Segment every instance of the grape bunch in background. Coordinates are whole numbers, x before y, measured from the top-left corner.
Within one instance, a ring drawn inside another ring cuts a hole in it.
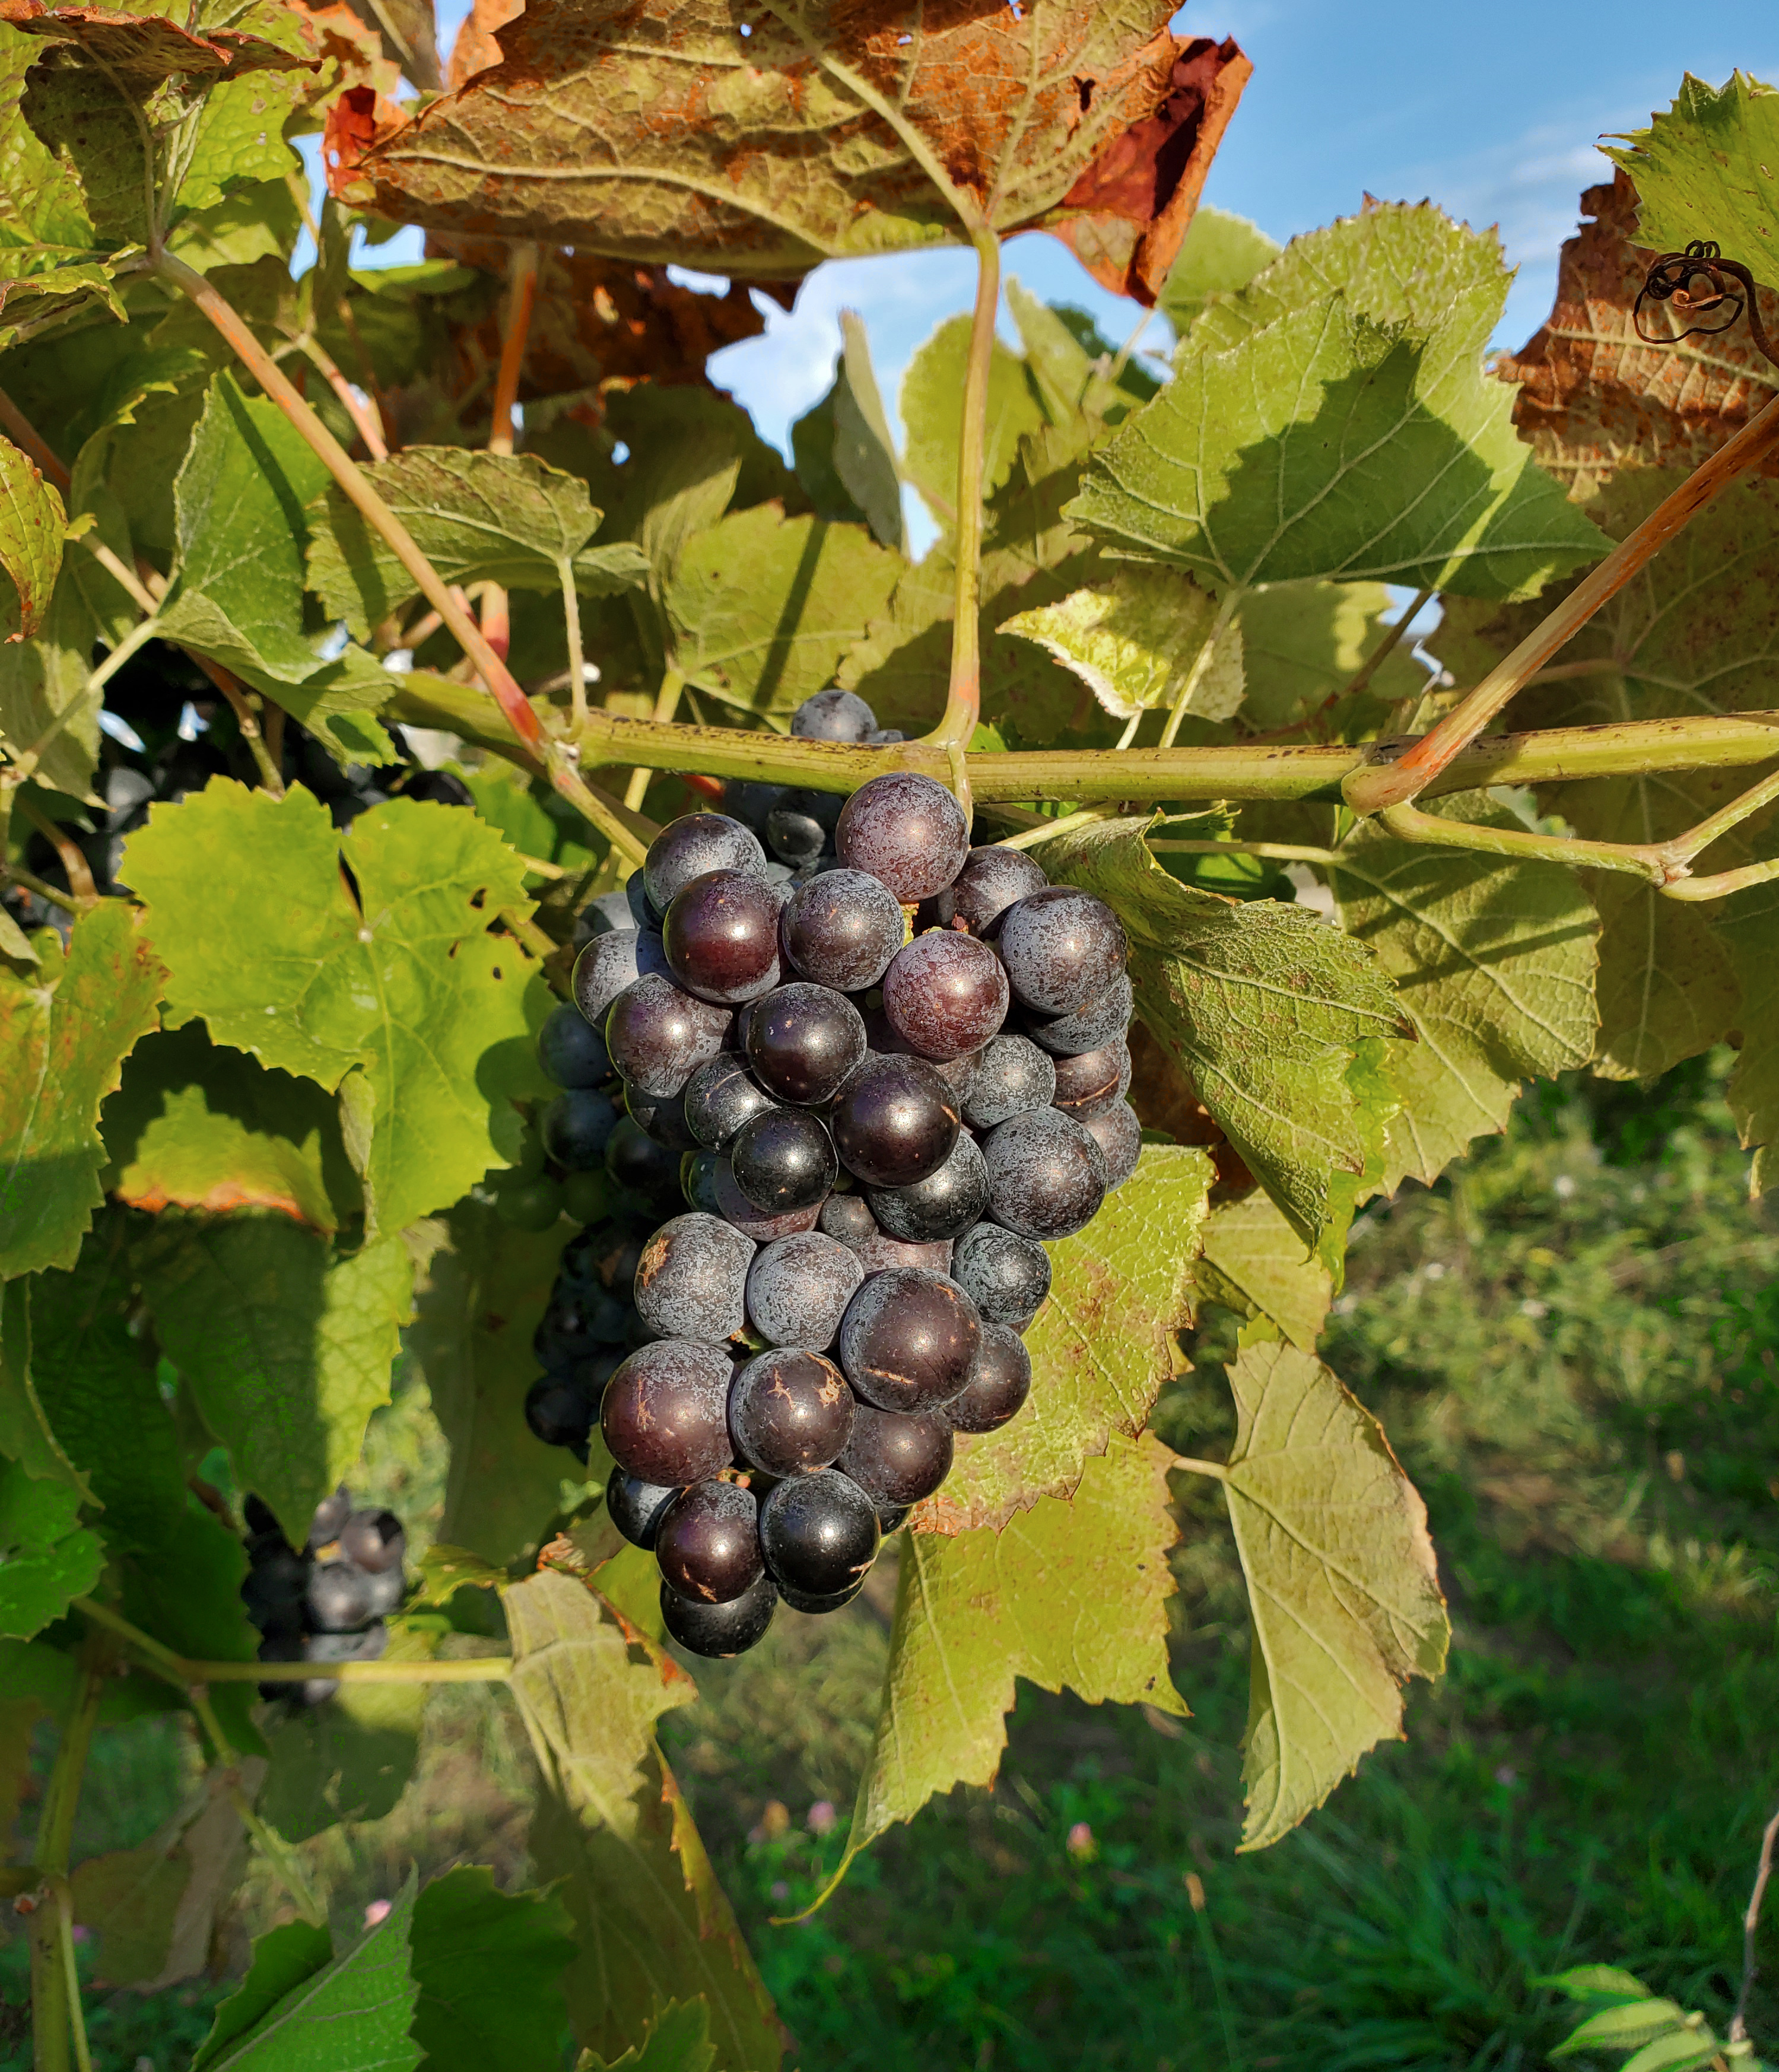
[[[527,1404],[533,1432],[585,1456],[595,1421],[615,1462],[607,1500],[619,1530],[658,1557],[667,1630],[695,1653],[728,1656],[758,1641],[780,1601],[807,1613],[836,1610],[859,1591],[884,1536],[946,1480],[957,1433],[995,1431],[1021,1408],[1032,1379],[1023,1334],[1050,1289],[1048,1243],[1080,1231],[1136,1166],[1141,1128],[1128,1101],[1131,997],[1124,931],[1111,909],[1006,847],[975,847],[956,800],[926,777],[891,771],[844,800],[757,783],[727,786],[725,812],[688,815],[663,830],[627,888],[599,902],[573,979],[581,1026],[558,1009],[541,1039],[544,1067],[565,1089],[543,1117],[544,1147],[561,1166],[602,1161],[612,1214],[572,1243],[536,1346],[545,1371]],[[794,734],[859,742],[882,738],[863,701],[831,689],[799,710]]]
[[[386,1510],[354,1508],[351,1492],[343,1486],[317,1507],[303,1548],[290,1548],[273,1512],[258,1497],[249,1494],[244,1506],[249,1572],[240,1590],[250,1620],[262,1636],[257,1652],[261,1662],[333,1663],[376,1659],[388,1644],[384,1618],[399,1608],[405,1593],[405,1534],[399,1519]],[[339,1689],[339,1680],[323,1675],[299,1681],[261,1683],[263,1699],[289,1698],[298,1708],[320,1704]]]

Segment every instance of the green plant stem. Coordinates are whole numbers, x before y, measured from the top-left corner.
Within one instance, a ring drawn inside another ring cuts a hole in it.
[[[62,1902],[55,1888],[65,1886],[74,1820],[104,1684],[98,1659],[90,1646],[83,1651],[76,1688],[63,1724],[54,1765],[46,1789],[33,1856],[43,1894],[31,1918],[32,2012],[35,2072],[68,2072],[70,2037],[77,2021],[78,1982],[72,1982],[63,1955]]]
[[[55,1906],[58,1943],[67,1992],[70,2033],[78,2072],[93,2072],[85,2025],[73,1934],[74,1921],[71,1887],[65,1876],[46,1881],[53,1894]]]
[[[97,890],[84,855],[60,828],[27,800],[21,797],[16,804],[19,812],[55,851],[67,876],[77,912],[86,911],[98,902]]]
[[[1060,833],[1071,831],[1078,827],[1100,822],[1115,816],[1112,808],[1089,808],[1045,820],[1004,838],[995,845],[1020,851],[1037,846]]]
[[[0,426],[60,492],[65,494],[71,486],[70,472],[6,393],[0,389]]]
[[[1402,640],[1412,623],[1437,593],[1434,586],[1424,586],[1331,701],[1335,703],[1364,690]]]
[[[1640,878],[1657,886],[1665,882],[1667,867],[1654,849],[1542,834],[1525,829],[1495,828],[1447,820],[1407,804],[1387,808],[1378,816],[1381,826],[1401,839],[1420,844],[1531,861],[1563,862],[1575,867],[1599,869]]]
[[[1281,861],[1294,861],[1331,867],[1339,861],[1336,852],[1322,848],[1260,841],[1174,840],[1163,838],[1149,840],[1148,846],[1154,853],[1210,855],[1228,854],[1245,855]]]
[[[77,916],[83,910],[70,894],[58,889],[19,867],[8,863],[0,867],[0,874],[6,880]]]
[[[1742,1978],[1728,2035],[1730,2043],[1746,2042],[1748,2037],[1746,2022],[1747,2007],[1757,1973],[1756,1936],[1765,1894],[1772,1873],[1776,1842],[1779,1842],[1779,1813],[1775,1813],[1765,1828],[1750,1899],[1744,1917],[1744,1955]]]
[[[1221,606],[1203,644],[1194,660],[1185,683],[1170,711],[1158,745],[1164,750],[1173,748],[1193,698],[1215,658],[1216,651],[1235,615],[1240,592],[1234,592]]]
[[[1662,896],[1684,902],[1704,902],[1726,897],[1779,877],[1779,860],[1769,860],[1712,875],[1686,878],[1661,886]]]
[[[668,665],[657,692],[651,718],[653,724],[666,724],[673,722],[685,686],[685,676],[676,666]],[[640,809],[645,802],[647,788],[654,772],[647,768],[639,767],[631,770],[624,798],[625,807],[634,811]],[[583,697],[580,718],[584,722],[586,709]]]
[[[180,1692],[190,1704],[219,1758],[234,1751],[216,1715],[203,1681],[189,1674],[191,1667],[170,1650],[97,1600],[74,1598],[72,1606],[90,1622],[113,1633],[142,1658],[144,1665]]]
[[[372,462],[381,462],[388,458],[388,450],[374,410],[359,401],[340,368],[311,334],[294,341],[298,347],[321,374],[346,412]]]
[[[315,1678],[367,1684],[432,1684],[507,1682],[511,1675],[511,1658],[503,1655],[429,1661],[377,1661],[325,1663],[216,1663],[187,1661],[181,1667],[192,1683],[298,1682]]]
[[[227,1787],[230,1803],[245,1829],[261,1849],[280,1883],[283,1885],[302,1918],[318,1927],[327,1926],[327,1911],[310,1884],[295,1848],[259,1815],[237,1779]]]
[[[1224,1482],[1228,1481],[1228,1470],[1225,1465],[1185,1456],[1175,1455],[1171,1463],[1172,1468],[1205,1476]]]

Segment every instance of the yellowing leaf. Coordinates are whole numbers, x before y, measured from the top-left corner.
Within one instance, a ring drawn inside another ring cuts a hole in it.
[[[1295,725],[1334,702],[1383,636],[1381,616],[1391,606],[1390,593],[1382,584],[1307,581],[1268,585],[1244,594],[1239,605],[1245,682],[1243,724],[1264,734]],[[1427,671],[1399,644],[1377,669],[1368,685],[1370,697],[1389,704],[1422,693],[1429,680]]]
[[[1194,1272],[1202,1294],[1245,1316],[1263,1315],[1275,1323],[1292,1344],[1307,1352],[1313,1350],[1326,1317],[1333,1292],[1329,1268],[1304,1243],[1263,1190],[1257,1190],[1220,1207],[1209,1217],[1204,1227],[1202,1255]]]
[[[1232,619],[1212,639],[1218,616],[1216,601],[1187,578],[1158,567],[1125,567],[1114,569],[1103,582],[1002,622],[1000,631],[1034,641],[1087,684],[1105,710],[1127,721],[1144,710],[1172,707],[1185,696],[1186,713],[1211,722],[1229,718],[1240,706],[1244,689],[1241,624]]]
[[[0,589],[0,639],[14,643],[36,632],[47,610],[62,560],[65,512],[56,488],[44,481],[36,466],[15,444],[0,438],[0,567],[11,587]],[[15,745],[23,750],[35,744],[23,740]]]
[[[946,320],[918,350],[904,376],[898,405],[906,436],[904,471],[938,517],[948,524],[955,523],[960,409],[972,319],[965,315]],[[1044,408],[1024,360],[997,342],[992,348],[986,410],[982,487],[986,496],[1007,480],[1020,438],[1046,421]]]
[[[1239,1416],[1237,1437],[1223,1479],[1248,1591],[1253,1622],[1253,1667],[1244,1775],[1248,1811],[1241,1848],[1252,1850],[1277,1840],[1321,1803],[1378,1740],[1401,1733],[1401,1685],[1412,1674],[1436,1677],[1444,1668],[1449,1628],[1421,1500],[1397,1463],[1380,1426],[1317,1359],[1292,1346],[1274,1342],[1249,1345],[1227,1370]]]

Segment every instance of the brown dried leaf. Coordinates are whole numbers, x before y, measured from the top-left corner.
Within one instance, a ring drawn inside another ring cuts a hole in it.
[[[175,74],[201,76],[219,84],[261,70],[318,69],[314,56],[246,31],[217,28],[201,36],[189,33],[162,15],[136,15],[91,6],[46,8],[40,0],[0,0],[0,22],[51,43],[76,46],[130,92],[143,92]],[[291,15],[286,41],[303,42],[299,17]]]
[[[309,0],[290,0],[290,4],[303,14],[326,67],[331,60],[335,69],[324,74],[326,83],[315,88],[318,97],[356,87],[369,87],[379,96],[393,97],[401,80],[401,66],[385,56],[384,39],[375,24],[368,23],[344,0],[327,0],[327,4],[309,4]]]
[[[1756,350],[1742,323],[1720,334],[1679,339],[1685,322],[1668,303],[1645,305],[1644,328],[1675,335],[1662,343],[1644,343],[1633,326],[1633,310],[1654,254],[1636,243],[1637,196],[1629,178],[1621,170],[1612,182],[1584,191],[1580,233],[1563,245],[1552,315],[1521,352],[1497,363],[1499,376],[1522,384],[1514,412],[1515,425],[1546,467],[1566,478],[1602,479],[1624,466],[1693,468],[1715,451],[1779,389],[1779,371]],[[1779,326],[1779,295],[1761,290],[1760,309],[1769,331]],[[1779,474],[1777,458],[1763,470]]]
[[[466,83],[394,135],[339,154],[330,175],[339,198],[442,230],[553,241],[643,264],[674,262],[753,278],[799,277],[821,260],[962,240],[961,221],[931,174],[935,168],[1003,232],[1088,220],[1095,271],[1150,300],[1185,232],[1204,169],[1247,67],[1237,50],[1169,35],[1168,0],[1040,0],[1021,10],[993,0],[955,0],[927,13],[791,0],[748,21],[719,0],[539,0],[499,27],[485,8],[461,62]],[[471,76],[491,29],[503,59]]]
[[[526,0],[475,0],[470,14],[462,23],[453,47],[446,76],[446,87],[454,93],[474,76],[500,64],[503,54],[495,32],[522,13]]]

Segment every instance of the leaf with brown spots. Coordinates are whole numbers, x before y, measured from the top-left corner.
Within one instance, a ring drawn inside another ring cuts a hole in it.
[[[922,11],[789,0],[746,13],[714,0],[536,0],[510,22],[485,8],[462,60],[463,84],[391,137],[339,152],[330,175],[339,198],[443,231],[539,239],[644,264],[679,263],[747,278],[795,278],[824,259],[963,241],[963,211],[980,211],[996,231],[1070,227],[1098,277],[1150,302],[1170,265],[1247,64],[1235,46],[1173,36],[1167,0],[1040,0],[1024,9],[972,0]],[[502,61],[475,74],[492,34]]]

